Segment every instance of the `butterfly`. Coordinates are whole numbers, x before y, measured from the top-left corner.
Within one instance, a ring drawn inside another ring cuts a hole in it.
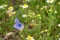
[[[24,27],[25,26],[21,23],[20,22],[17,17],[16,19],[15,17],[15,21],[13,22],[15,22],[14,27],[15,29],[22,30]]]

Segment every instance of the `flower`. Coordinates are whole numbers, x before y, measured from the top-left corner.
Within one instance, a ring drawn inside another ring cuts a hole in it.
[[[45,8],[42,7],[39,9],[43,10]]]
[[[58,39],[60,40],[60,38]]]
[[[53,3],[55,1],[53,0],[46,0],[47,3]]]
[[[7,5],[5,4],[2,5],[5,7],[7,7]]]
[[[49,11],[52,12],[53,10],[54,9],[50,8]]]
[[[2,5],[0,5],[0,9],[4,9],[4,6]]]
[[[60,2],[57,3],[60,5]]]
[[[43,10],[44,9],[45,10],[49,7],[45,6],[43,6],[39,9]]]
[[[58,27],[60,27],[60,24],[58,24]]]
[[[39,8],[39,5],[35,6],[38,8]]]
[[[13,6],[10,6],[8,9],[8,10],[13,11]]]
[[[36,40],[34,38],[29,35],[28,36],[26,39],[29,40]]]
[[[55,11],[53,12],[57,14],[57,11]]]
[[[56,35],[57,39],[59,36],[60,35]]]
[[[22,17],[24,17],[24,18],[28,16],[25,14],[23,14]]]
[[[42,15],[38,14],[37,14],[38,17]]]
[[[35,14],[35,12],[32,12],[33,17]]]
[[[34,18],[35,16],[35,12],[33,12],[30,10],[29,9],[28,15],[30,18]]]
[[[36,17],[39,17],[37,18],[41,19],[41,15],[39,14],[37,14]]]
[[[16,14],[16,12],[14,11],[12,12],[11,10],[7,10],[7,14],[10,16],[12,16]]]
[[[15,21],[14,28],[15,28],[21,31],[22,31],[22,30],[24,27],[25,26],[21,23],[20,22],[17,17],[16,19],[15,17]]]
[[[41,33],[44,33],[44,30],[42,30]]]
[[[30,2],[32,0],[26,0],[24,1]]]
[[[28,8],[28,6],[29,5],[25,4],[20,7],[24,8]]]
[[[47,32],[49,30],[46,29],[43,31]]]

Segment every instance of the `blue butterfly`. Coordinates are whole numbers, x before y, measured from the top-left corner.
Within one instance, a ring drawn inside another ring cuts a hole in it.
[[[15,28],[19,30],[22,30],[24,27],[25,26],[21,23],[20,22],[17,17],[16,19],[15,17],[15,21],[14,28]]]

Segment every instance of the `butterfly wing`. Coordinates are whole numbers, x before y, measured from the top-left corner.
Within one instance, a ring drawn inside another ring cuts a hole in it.
[[[24,25],[22,24],[14,24],[14,28],[18,29],[19,30],[23,29],[24,27]]]
[[[20,20],[19,22],[18,18],[15,19],[15,24],[20,24]]]
[[[20,30],[20,26],[17,25],[19,24],[14,24],[14,28]]]

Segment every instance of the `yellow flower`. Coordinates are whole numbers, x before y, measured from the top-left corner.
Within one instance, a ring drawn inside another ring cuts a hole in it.
[[[8,9],[8,10],[13,11],[14,7],[13,9],[13,6],[10,6]]]
[[[50,12],[54,10],[52,9],[51,7],[49,10]]]
[[[29,34],[28,37],[28,38],[32,38]]]
[[[39,8],[38,4],[36,7]]]
[[[57,3],[60,5],[60,2]]]
[[[5,7],[7,7],[7,5],[5,4],[2,5]]]
[[[29,40],[34,40],[34,38],[29,35],[28,35],[26,39]]]
[[[44,30],[46,32],[49,30],[46,30],[48,29]]]
[[[44,30],[42,30],[41,33],[44,33]]]
[[[59,37],[59,35],[56,35],[56,37]]]
[[[42,36],[39,37],[42,38]]]
[[[57,11],[55,11],[53,12],[57,14]]]
[[[37,14],[37,16],[42,16],[39,14]]]
[[[40,10],[41,10],[45,9],[41,7]]]
[[[22,8],[28,8],[28,6],[29,5],[26,4],[22,5]]]

